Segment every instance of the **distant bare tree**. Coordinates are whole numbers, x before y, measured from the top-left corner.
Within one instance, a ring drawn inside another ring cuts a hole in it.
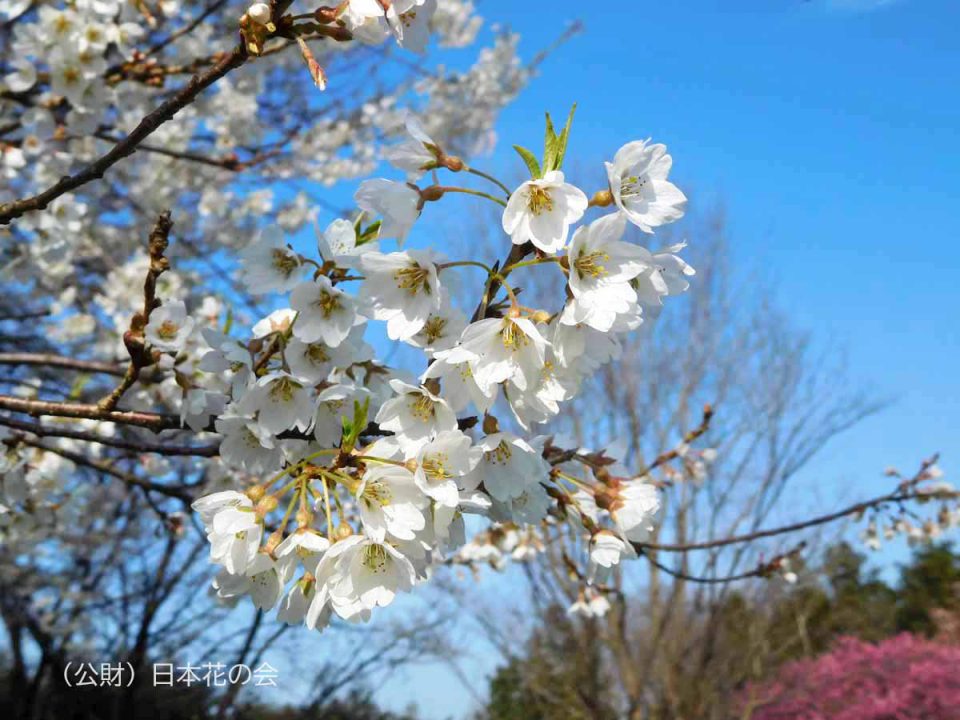
[[[612,606],[603,618],[561,623],[573,644],[596,660],[616,686],[600,688],[601,698],[564,701],[568,717],[591,717],[590,708],[612,697],[625,718],[722,717],[720,698],[731,690],[730,656],[718,645],[722,620],[729,620],[729,597],[745,588],[731,580],[751,581],[783,571],[826,522],[859,514],[856,506],[767,533],[777,522],[811,516],[811,508],[786,509],[801,473],[827,444],[885,404],[861,389],[845,370],[841,352],[791,324],[777,302],[774,291],[734,266],[722,210],[686,225],[697,275],[685,297],[626,344],[621,358],[599,371],[550,429],[597,451],[613,446],[628,468],[648,468],[665,493],[660,523],[641,551],[649,562],[612,575],[604,591]],[[521,564],[529,591],[529,603],[542,617],[583,597],[584,581],[571,560],[582,548],[562,541],[562,524],[536,559]],[[498,603],[495,622],[489,608],[477,610],[478,625],[507,660],[521,649],[516,640],[529,630],[529,615],[509,615]],[[760,663],[779,650],[763,637],[763,619],[745,625],[744,633],[754,633],[751,662]],[[542,661],[517,668],[542,675],[532,683],[560,692]],[[819,503],[836,499],[821,488],[811,488]],[[549,290],[533,285],[525,290],[533,297]],[[665,233],[664,245],[685,237]],[[769,590],[757,585],[751,592],[758,597]],[[798,611],[798,635],[802,634],[802,611]],[[555,615],[549,632],[560,632]]]

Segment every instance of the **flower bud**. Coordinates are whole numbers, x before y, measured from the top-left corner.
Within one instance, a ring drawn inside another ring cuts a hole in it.
[[[265,3],[255,3],[249,7],[247,14],[252,21],[260,25],[265,25],[271,21],[271,11],[269,6]]]
[[[423,202],[430,202],[437,201],[444,196],[445,192],[443,188],[436,186],[431,186],[424,189],[420,190],[420,195]]]
[[[602,190],[596,192],[589,202],[589,206],[608,207],[614,203],[614,199],[612,193],[608,190]]]
[[[255,511],[260,518],[265,516],[277,508],[279,504],[278,498],[274,495],[267,495],[255,506]]]
[[[266,491],[264,487],[260,485],[256,485],[247,489],[245,493],[251,500],[255,503],[262,499],[266,493]]]
[[[263,548],[263,552],[272,556],[277,547],[283,540],[283,531],[279,529],[270,534]]]

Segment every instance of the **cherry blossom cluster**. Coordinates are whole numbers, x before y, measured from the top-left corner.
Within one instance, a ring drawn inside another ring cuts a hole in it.
[[[311,184],[328,185],[368,175],[376,166],[381,143],[403,132],[403,105],[420,104],[430,116],[430,130],[464,151],[491,146],[496,115],[523,88],[530,74],[517,57],[517,36],[500,32],[472,66],[457,72],[441,67],[385,73],[384,81],[361,86],[353,77],[365,73],[377,47],[395,43],[412,52],[422,52],[429,36],[445,47],[462,48],[474,42],[482,22],[470,0],[405,0],[384,6],[374,0],[353,0],[314,12],[315,18],[294,24],[312,59],[332,81],[325,94],[303,93],[304,59],[290,40],[271,34],[281,20],[271,8],[292,3],[255,3],[238,19],[243,36],[259,40],[261,53],[218,82],[137,148],[137,161],[112,168],[109,182],[87,184],[81,191],[56,198],[45,211],[20,217],[12,231],[0,230],[0,251],[5,267],[32,286],[38,303],[60,302],[63,311],[49,327],[103,353],[116,347],[115,327],[99,332],[90,308],[92,290],[102,286],[69,282],[78,265],[102,276],[132,272],[137,262],[136,220],[146,221],[162,209],[190,208],[178,216],[178,231],[192,243],[176,252],[198,257],[244,245],[251,226],[266,215],[290,233],[311,223],[317,208],[307,200]],[[143,4],[115,0],[68,0],[42,3],[0,3],[0,178],[0,204],[37,192],[109,151],[192,74],[213,66],[235,40],[235,31],[219,38],[214,29],[238,24],[229,7],[219,9],[197,26],[202,9],[171,0]],[[258,172],[256,186],[243,182],[243,170]],[[301,188],[292,198],[287,190],[293,177]],[[463,110],[467,104],[476,109],[466,123]]]
[[[682,244],[655,251],[624,238],[630,223],[646,233],[682,217],[686,198],[668,179],[672,160],[663,145],[642,141],[627,143],[606,166],[608,186],[590,197],[566,179],[562,169],[573,113],[559,134],[549,120],[543,158],[518,147],[532,178],[513,190],[444,150],[412,114],[407,120],[408,138],[384,152],[387,160],[407,175],[405,180],[371,179],[358,186],[355,218],[335,220],[318,236],[318,257],[299,255],[279,228],[265,228],[242,254],[241,280],[252,294],[288,293],[288,304],[254,324],[251,338],[239,339],[204,326],[199,378],[180,381],[192,407],[187,417],[202,425],[212,419],[222,437],[221,462],[254,480],[247,490],[221,490],[194,502],[211,544],[211,559],[223,568],[214,584],[224,601],[248,594],[259,609],[277,608],[280,620],[322,629],[332,616],[359,621],[429,577],[435,565],[463,561],[478,544],[465,546],[469,515],[493,523],[491,530],[521,556],[535,544],[534,529],[544,523],[567,526],[582,539],[586,562],[584,603],[600,611],[597,586],[608,572],[648,537],[659,505],[658,489],[645,474],[629,471],[601,452],[562,448],[535,428],[553,418],[577,392],[582,380],[619,354],[621,336],[641,326],[646,308],[658,311],[665,297],[686,291],[693,269],[678,256]],[[428,204],[460,192],[500,205],[506,260],[493,266],[476,259],[451,260],[432,249],[402,249]],[[176,355],[196,332],[184,305],[170,301],[152,314],[146,335],[154,348]],[[525,306],[512,286],[513,272],[560,272],[565,288],[550,308]],[[366,340],[378,323],[388,339],[422,351],[426,368],[417,377],[386,366]],[[439,183],[439,173],[482,178],[491,190]],[[464,275],[480,269],[482,281],[462,308],[454,288],[467,286]],[[204,386],[204,372],[228,379],[211,391]],[[590,206],[600,209],[599,218],[584,220]]]
[[[924,463],[919,473],[912,478],[904,478],[896,468],[889,468],[885,474],[900,481],[899,488],[916,488],[918,504],[925,505],[935,504],[936,512],[928,513],[929,517],[921,517],[906,507],[900,506],[890,509],[878,508],[872,511],[866,526],[860,536],[865,546],[871,550],[880,550],[884,541],[892,541],[899,537],[904,537],[910,545],[934,542],[946,532],[960,527],[960,503],[957,503],[957,490],[951,483],[943,479],[943,470],[932,460]]]
[[[217,258],[247,244],[252,223],[266,221],[291,234],[311,224],[318,210],[307,198],[315,188],[370,173],[379,161],[378,148],[405,128],[401,105],[423,105],[431,133],[463,152],[490,148],[497,114],[523,87],[531,74],[519,59],[517,35],[501,31],[464,71],[423,64],[414,72],[391,71],[369,86],[354,81],[376,57],[374,41],[420,51],[425,23],[440,46],[459,49],[473,43],[483,22],[470,0],[397,3],[374,19],[370,2],[338,3],[332,24],[350,33],[350,39],[335,43],[309,40],[334,81],[324,94],[303,93],[303,59],[278,37],[265,39],[264,54],[218,82],[138,147],[135,161],[117,164],[104,182],[91,183],[0,229],[3,278],[16,286],[18,312],[25,312],[34,335],[54,353],[121,363],[128,355],[122,339],[141,296],[148,261],[139,228],[170,207],[178,222],[172,269],[158,280],[158,296],[180,299],[157,309],[144,339],[157,364],[123,395],[123,407],[174,413],[193,431],[207,430],[229,401],[230,380],[199,368],[200,356],[209,349],[202,334],[219,326],[228,312],[236,324],[246,323],[253,303],[222,283],[213,288],[208,278],[226,275]],[[221,37],[218,28],[237,26],[236,7],[205,8],[176,2],[129,3],[118,0],[67,0],[0,4],[0,204],[38,192],[104,154],[192,75],[215,63],[236,40],[235,30]],[[112,465],[111,454],[97,444],[59,437],[38,438],[5,426],[0,431],[4,459],[0,467],[0,540],[6,550],[29,549],[46,538],[66,539],[85,503],[97,506],[105,495],[115,500],[123,489],[91,488],[86,480],[91,467]],[[64,381],[77,395],[90,396],[104,378],[64,377],[23,367],[8,381],[12,395],[26,399],[64,397]],[[134,474],[171,481],[187,471],[217,485],[229,472],[218,459],[194,462],[144,453]],[[136,431],[108,422],[78,419],[61,426],[107,440],[137,443]],[[240,28],[273,23],[255,3],[240,17]],[[4,334],[15,334],[26,329],[3,318]],[[259,174],[253,187],[242,179],[247,166]],[[311,109],[313,96],[329,103],[321,114]],[[176,337],[167,337],[169,327],[184,324]],[[290,177],[303,189],[290,196]],[[276,142],[277,128],[283,128],[285,145]],[[203,372],[202,390],[191,381]]]

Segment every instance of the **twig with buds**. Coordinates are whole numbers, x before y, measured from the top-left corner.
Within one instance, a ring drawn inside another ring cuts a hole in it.
[[[150,235],[148,248],[149,266],[144,284],[144,300],[142,310],[134,315],[123,339],[130,356],[130,362],[121,381],[115,389],[97,404],[103,411],[112,411],[127,390],[136,383],[143,368],[153,363],[152,355],[148,349],[144,333],[152,311],[161,304],[156,295],[156,286],[159,276],[169,269],[169,262],[164,254],[169,242],[169,234],[173,225],[169,211],[163,211],[158,217]]]

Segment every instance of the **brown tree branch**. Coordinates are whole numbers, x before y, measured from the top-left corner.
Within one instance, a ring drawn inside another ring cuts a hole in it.
[[[164,254],[168,246],[170,231],[173,225],[169,211],[163,211],[158,217],[150,235],[148,248],[149,266],[144,285],[142,310],[134,315],[130,322],[129,329],[124,335],[123,340],[130,356],[130,361],[121,381],[115,389],[97,404],[103,411],[112,411],[127,390],[138,381],[141,369],[153,363],[151,355],[147,348],[144,332],[153,310],[161,304],[156,297],[156,284],[159,277],[169,269],[169,263]]]
[[[113,363],[89,360],[83,360],[47,353],[11,352],[7,353],[0,353],[0,365],[17,365],[54,367],[92,373],[107,374],[122,377],[125,371],[122,366]]]
[[[116,469],[109,463],[93,459],[79,453],[48,445],[39,441],[26,438],[17,438],[22,443],[35,448],[58,455],[74,463],[113,477],[129,485],[134,486],[188,502],[192,500],[192,496],[186,489],[163,485],[139,477],[131,473],[127,473]]]
[[[800,552],[805,547],[805,543],[801,543],[789,552],[780,554],[767,562],[760,562],[754,569],[731,575],[723,576],[694,576],[682,570],[674,569],[660,562],[649,553],[645,552],[640,553],[654,566],[660,570],[680,580],[703,584],[723,584],[751,578],[764,578],[769,577],[781,567],[785,559]]]
[[[900,503],[915,500],[955,499],[960,497],[960,492],[939,491],[935,492],[911,491],[899,491],[854,504],[840,510],[799,522],[754,532],[701,542],[678,544],[634,543],[634,547],[639,553],[647,549],[674,552],[685,552],[723,547],[796,532],[832,522],[892,503]]]
[[[167,456],[177,456],[214,457],[219,454],[219,444],[202,446],[178,446],[128,440],[103,436],[93,432],[60,427],[52,427],[37,423],[28,422],[0,415],[0,425],[8,427],[40,437],[57,437],[95,443],[109,447],[140,453],[150,453]]]
[[[32,400],[4,395],[0,395],[0,409],[27,414],[35,417],[46,416],[106,421],[145,428],[157,432],[168,429],[180,429],[181,425],[179,416],[149,412],[129,411],[106,411],[93,404]]]

